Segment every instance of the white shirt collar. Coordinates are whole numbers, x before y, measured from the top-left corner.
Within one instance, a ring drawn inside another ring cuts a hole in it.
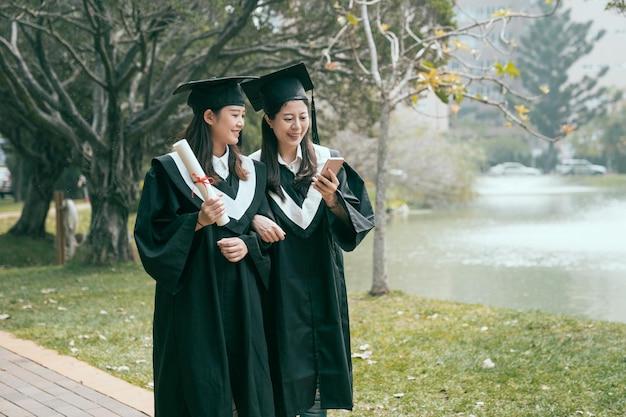
[[[229,175],[229,163],[228,165],[229,157],[229,148],[230,147],[226,146],[226,152],[220,157],[212,156],[212,160],[213,168],[217,174],[223,179],[227,179]]]
[[[279,152],[277,156],[278,163],[288,168],[292,173],[297,174],[300,168],[302,161],[302,154],[301,145],[298,145],[297,149],[297,153],[296,157],[293,161],[289,163],[285,162]]]

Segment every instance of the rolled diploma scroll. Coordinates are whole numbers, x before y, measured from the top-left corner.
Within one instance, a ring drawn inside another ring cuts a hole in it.
[[[191,174],[192,180],[196,185],[206,202],[210,198],[217,198],[217,194],[211,185],[199,162],[190,147],[186,139],[181,139],[173,145],[173,149],[180,157],[189,173]],[[219,226],[223,226],[229,222],[229,217],[224,213],[217,223]]]

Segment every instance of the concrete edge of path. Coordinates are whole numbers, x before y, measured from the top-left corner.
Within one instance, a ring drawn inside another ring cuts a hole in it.
[[[154,416],[153,401],[153,393],[145,389],[138,387],[74,358],[62,355],[52,350],[44,348],[31,341],[20,339],[9,333],[0,330],[0,346],[30,360],[67,377],[85,386],[97,391],[150,416]]]

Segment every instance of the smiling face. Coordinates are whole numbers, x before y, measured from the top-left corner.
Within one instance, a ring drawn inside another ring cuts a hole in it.
[[[214,145],[233,145],[238,143],[240,133],[245,124],[245,106],[230,105],[222,108],[216,113],[209,109],[204,112],[204,119],[211,129],[212,138]]]
[[[301,100],[293,100],[285,103],[273,119],[267,118],[267,122],[272,129],[278,141],[279,148],[285,147],[292,148],[299,145],[307,132],[310,124],[307,104]]]

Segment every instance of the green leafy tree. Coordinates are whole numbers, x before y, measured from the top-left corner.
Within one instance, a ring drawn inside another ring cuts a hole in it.
[[[608,67],[602,67],[594,76],[584,76],[581,80],[571,81],[568,76],[570,69],[583,57],[587,55],[593,50],[594,46],[604,35],[604,30],[594,33],[591,28],[592,21],[581,23],[571,21],[570,10],[564,10],[549,18],[536,20],[530,24],[525,34],[520,41],[520,47],[517,54],[520,67],[524,68],[521,78],[524,88],[531,94],[541,95],[527,114],[531,122],[544,136],[553,137],[568,133],[606,112],[607,105],[619,99],[620,94],[610,94],[607,88],[599,86],[599,80],[608,72]],[[551,171],[557,163],[557,152],[552,143],[543,157],[543,167],[545,171]]]
[[[0,81],[14,99],[14,111],[41,133],[41,141],[69,144],[90,183],[92,214],[85,256],[90,264],[129,260],[132,256],[127,225],[129,214],[135,204],[138,184],[144,172],[147,156],[165,148],[173,139],[163,134],[181,130],[190,113],[184,107],[184,95],[171,96],[178,82],[236,73],[259,73],[275,69],[292,61],[321,55],[318,50],[326,46],[323,34],[329,20],[334,21],[331,6],[322,0],[313,2],[244,0],[240,1],[182,2],[177,0],[108,2],[97,0],[47,2],[33,1],[4,1],[0,7]]]

